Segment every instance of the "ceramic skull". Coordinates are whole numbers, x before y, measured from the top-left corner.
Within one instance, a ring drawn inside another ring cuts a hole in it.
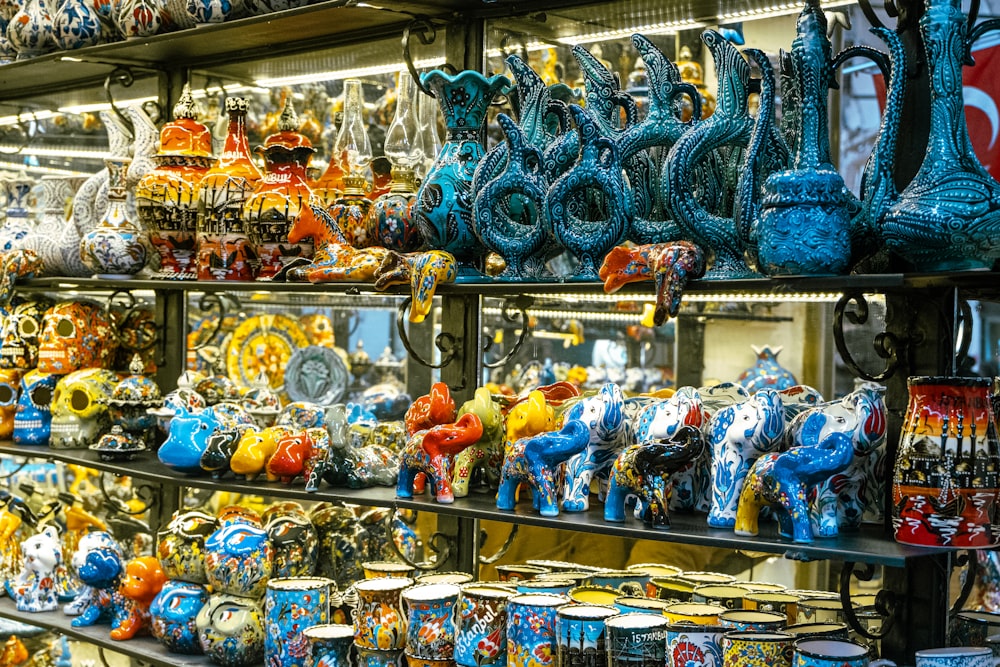
[[[22,371],[18,369],[0,369],[0,440],[9,440],[12,436],[14,424],[14,417],[17,407]]]
[[[19,399],[14,419],[13,438],[15,443],[23,445],[45,445],[49,440],[51,420],[51,403],[58,375],[43,372],[36,369],[25,374],[21,381]]]
[[[96,367],[107,368],[111,366],[117,346],[114,324],[109,315],[100,305],[92,301],[64,301],[56,304],[45,316],[40,340],[37,366],[40,371],[64,375],[77,370]]]
[[[83,448],[97,442],[101,435],[110,430],[111,420],[107,402],[118,380],[117,375],[111,371],[95,368],[90,368],[71,373],[61,378],[56,385],[51,407],[51,425],[50,446],[54,448]]]
[[[50,300],[42,298],[24,301],[13,308],[5,320],[2,330],[2,343],[0,343],[0,368],[28,370],[36,366],[38,357],[39,341],[44,316],[54,303]]]

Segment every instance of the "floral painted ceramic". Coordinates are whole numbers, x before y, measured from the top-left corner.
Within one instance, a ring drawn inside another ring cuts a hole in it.
[[[851,439],[843,433],[831,433],[815,445],[794,447],[784,452],[768,452],[757,458],[750,469],[740,495],[735,526],[736,535],[757,535],[757,520],[761,507],[769,505],[773,508],[779,524],[779,534],[793,539],[797,542],[807,543],[813,540],[809,511],[808,496],[811,487],[846,469],[853,459],[853,445]]]
[[[141,359],[137,355],[130,366],[131,374],[116,384],[111,392],[108,404],[112,420],[118,425],[144,443],[152,444],[153,431],[156,425],[156,417],[148,412],[163,405],[163,399],[160,389],[154,379],[142,374],[143,369]]]
[[[397,496],[405,498],[412,497],[414,478],[418,472],[423,472],[429,479],[437,501],[443,503],[453,502],[454,498],[451,487],[449,464],[452,458],[466,448],[479,441],[483,432],[483,426],[478,416],[468,412],[452,424],[441,424],[416,433],[411,436],[402,454],[396,492]]]
[[[156,554],[166,575],[169,579],[201,584],[208,582],[205,570],[205,541],[219,526],[215,518],[201,511],[190,511],[174,515],[165,528],[158,533]]]
[[[314,574],[319,556],[319,537],[316,529],[304,512],[276,513],[267,519],[265,526],[274,553],[273,558],[272,576],[276,578],[301,577]]]
[[[84,235],[80,243],[80,252],[85,265],[100,277],[119,278],[136,274],[144,268],[147,259],[144,233],[129,220],[126,205],[126,189],[125,172],[131,160],[127,158],[107,158],[106,162],[109,173],[108,210],[95,229]]]
[[[22,377],[17,409],[14,418],[14,423],[12,436],[15,443],[23,445],[44,445],[49,441],[51,422],[51,401],[59,376],[32,369]]]
[[[355,585],[359,600],[355,616],[355,643],[360,647],[383,650],[403,649],[406,643],[406,618],[401,606],[401,592],[414,583],[411,579],[403,577],[367,579],[359,582]]]
[[[257,602],[253,599],[221,594],[213,594],[197,615],[196,620],[201,647],[206,656],[215,664],[225,667],[250,667],[262,662],[264,655],[264,631],[263,614]]]
[[[754,461],[763,454],[778,449],[784,430],[784,413],[780,397],[776,391],[763,388],[748,400],[720,409],[713,415],[708,427],[712,449],[712,481],[711,506],[708,518],[709,525],[715,527],[730,527],[735,524],[738,501],[749,470]]]
[[[246,99],[226,98],[226,111],[230,117],[225,145],[217,166],[208,171],[201,181],[198,194],[198,241],[197,272],[199,280],[251,280],[255,277],[258,260],[247,236],[241,213],[242,207],[262,177],[251,157],[246,131],[246,116],[250,106]]]
[[[196,277],[195,264],[199,182],[213,164],[211,134],[207,127],[196,120],[197,109],[188,84],[186,84],[173,111],[174,120],[161,128],[159,150],[153,159],[157,166],[136,184],[135,194],[137,211],[140,219],[149,231],[150,241],[161,257],[159,277],[175,279],[192,279]]]
[[[6,36],[12,46],[17,53],[17,59],[22,60],[41,55],[52,50],[55,46],[53,39],[53,20],[48,4],[45,0],[29,0],[20,4],[20,9],[11,19],[6,32]]]
[[[454,497],[465,497],[468,493],[470,480],[476,468],[481,468],[491,486],[499,485],[499,472],[503,459],[504,420],[499,403],[495,402],[488,388],[480,387],[476,391],[473,399],[465,402],[458,412],[459,416],[469,413],[475,414],[479,418],[483,428],[482,437],[474,444],[457,455],[454,460],[454,472],[451,480]]]
[[[507,603],[507,667],[541,667],[554,664],[557,650],[556,629],[557,608],[571,601],[567,596],[546,594],[528,594],[512,597]]]
[[[110,368],[117,345],[117,337],[114,330],[114,325],[107,311],[95,301],[60,301],[45,314],[39,344],[38,371],[64,375],[76,370],[95,367]]]
[[[406,646],[407,656],[435,660],[452,660],[454,652],[455,632],[454,617],[460,589],[457,585],[445,583],[432,583],[430,584],[419,584],[404,591],[403,596],[408,612]]]
[[[264,593],[273,569],[273,548],[264,529],[242,522],[222,525],[205,540],[205,569],[208,582],[216,592],[253,598],[260,598]]]
[[[58,48],[68,50],[90,46],[100,43],[102,39],[102,26],[99,15],[90,0],[69,0],[60,4],[53,17],[53,39]]]
[[[511,590],[491,587],[484,584],[475,583],[464,586],[461,591],[455,623],[455,635],[454,660],[462,667],[477,667],[482,664],[501,664],[506,660],[507,600],[515,595]]]
[[[165,23],[164,6],[155,0],[124,0],[116,5],[117,11],[115,22],[122,35],[127,39],[147,37],[157,34],[161,31]]]
[[[113,601],[114,605],[114,616],[110,633],[111,639],[120,641],[130,639],[141,633],[149,631],[150,621],[149,609],[150,605],[165,583],[166,579],[157,559],[151,556],[140,556],[125,563],[123,577]]]
[[[336,589],[336,584],[332,580],[315,577],[274,578],[268,583],[264,606],[265,624],[265,665],[272,667],[314,667],[309,661],[309,639],[302,633],[306,628],[329,623],[330,596]]]
[[[8,594],[14,601],[19,612],[40,612],[53,611],[58,609],[57,570],[63,566],[62,555],[62,548],[57,529],[53,526],[49,526],[24,541],[21,546],[23,561],[20,573],[13,579],[5,583]]]
[[[112,423],[107,403],[118,377],[114,372],[97,368],[90,368],[73,372],[61,377],[56,385],[50,406],[51,417],[50,438],[49,445],[54,448],[85,448],[97,442],[103,434],[110,430]]]
[[[306,664],[312,667],[352,667],[351,652],[354,634],[352,626],[341,624],[320,624],[304,629],[303,634],[309,642]]]
[[[329,212],[319,206],[313,205],[312,216],[300,216],[289,231],[288,242],[297,243],[308,237],[312,237],[315,245],[315,253],[311,264],[291,269],[287,273],[289,280],[306,280],[313,283],[335,281],[366,281],[372,278],[389,251],[378,247],[355,248],[334,216],[335,211]]]
[[[150,607],[151,630],[154,637],[171,653],[190,654],[201,654],[202,650],[199,640],[196,619],[201,609],[209,600],[209,595],[204,586],[184,581],[168,581],[153,600]]]
[[[742,372],[737,380],[749,393],[753,393],[762,388],[769,388],[779,390],[788,389],[798,383],[793,374],[778,363],[777,358],[783,347],[772,348],[766,345],[762,347],[751,346],[757,357],[756,363]]]

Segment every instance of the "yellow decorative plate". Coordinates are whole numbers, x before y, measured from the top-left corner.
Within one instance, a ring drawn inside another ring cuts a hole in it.
[[[295,350],[309,345],[307,335],[297,320],[283,315],[264,314],[251,317],[240,324],[233,333],[227,352],[227,371],[231,380],[244,387],[252,386],[261,370],[268,376],[272,390],[279,391],[283,389],[285,368]]]

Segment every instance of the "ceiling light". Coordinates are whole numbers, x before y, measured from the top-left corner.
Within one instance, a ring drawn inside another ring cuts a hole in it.
[[[406,67],[405,63],[389,63],[389,64],[301,75],[284,77],[257,79],[255,85],[265,88],[271,88],[354,78],[360,78],[382,74],[395,73]],[[438,57],[415,61],[413,66],[418,70],[443,66],[446,61],[444,57]]]
[[[722,13],[717,17],[716,22],[721,24],[737,19],[762,19],[797,14],[802,10],[797,3],[781,3],[765,7],[761,7],[750,9],[746,9]],[[856,0],[821,0],[821,7],[825,9],[856,4]]]
[[[88,159],[100,161],[110,156],[108,151],[104,150],[71,149],[51,148],[45,148],[29,146],[0,145],[0,154],[16,155],[31,155],[41,157],[60,157],[69,158]]]
[[[91,173],[78,171],[76,170],[62,169],[50,167],[27,165],[19,163],[0,161],[0,171],[11,171],[45,175],[53,175],[73,177],[88,177],[94,175]]]
[[[103,103],[95,103],[62,107],[58,109],[59,112],[69,114],[78,114],[95,112],[112,109],[110,103],[105,102]],[[114,103],[118,108],[134,105],[140,105],[149,102],[157,101],[159,99],[156,95],[147,97],[119,100]]]
[[[22,123],[28,123],[35,121],[51,118],[57,113],[49,110],[39,110],[21,113],[20,115],[4,116],[0,117],[0,126],[7,126],[18,125]]]
[[[578,35],[561,38],[555,38],[557,42],[570,46],[574,45],[628,38],[637,33],[644,35],[671,34],[686,30],[705,27],[705,23],[689,19],[679,21],[663,22],[652,24],[620,29],[602,31],[597,33]]]

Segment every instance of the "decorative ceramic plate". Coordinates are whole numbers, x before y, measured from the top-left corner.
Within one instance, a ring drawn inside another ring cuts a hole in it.
[[[245,387],[254,386],[261,371],[267,376],[272,389],[281,391],[285,382],[285,370],[295,350],[308,346],[308,338],[297,320],[283,315],[264,314],[251,317],[240,324],[233,333],[226,354],[227,371],[231,379],[239,385]]]
[[[334,404],[343,396],[348,384],[348,369],[340,357],[332,348],[316,346],[308,346],[295,351],[288,363],[285,372],[285,391],[293,401],[306,401],[326,406]]]

